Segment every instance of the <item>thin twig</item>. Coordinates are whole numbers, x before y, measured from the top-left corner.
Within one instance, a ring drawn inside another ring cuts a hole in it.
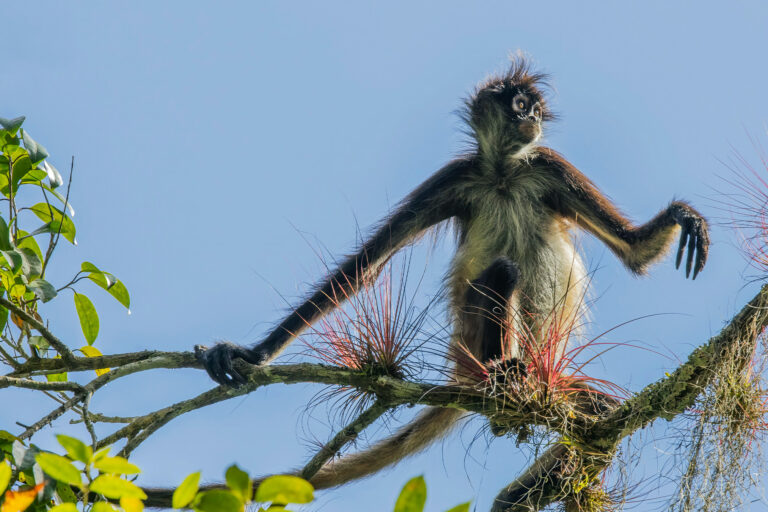
[[[83,390],[83,386],[74,382],[41,382],[28,379],[4,376],[0,376],[0,389],[8,387],[16,387],[36,390],[59,391],[72,391],[79,392]]]
[[[86,428],[90,435],[92,443],[92,448],[95,453],[96,450],[96,445],[98,441],[93,424],[89,416],[89,412],[90,402],[94,393],[92,391],[87,393],[83,401],[82,412],[82,417],[85,424]]]
[[[33,328],[38,331],[59,354],[64,362],[70,363],[75,359],[74,355],[66,345],[54,335],[39,321],[30,315],[25,311],[5,298],[0,297],[0,305],[11,311],[19,317]]]
[[[322,467],[342,449],[344,445],[355,440],[361,432],[387,411],[391,407],[388,403],[379,399],[375,401],[373,405],[366,410],[334,436],[304,467],[298,475],[306,480],[310,480]]]
[[[167,366],[168,362],[164,357],[159,357],[154,359],[142,360],[127,364],[119,368],[115,368],[91,381],[71,398],[63,404],[55,409],[35,423],[18,436],[21,440],[31,437],[35,433],[71,409],[84,399],[88,393],[92,393],[112,381],[127,375],[145,370]]]
[[[130,423],[138,417],[130,417],[108,416],[98,413],[89,412],[88,414],[90,419],[93,423]],[[71,419],[69,424],[76,424],[83,423],[83,419]]]

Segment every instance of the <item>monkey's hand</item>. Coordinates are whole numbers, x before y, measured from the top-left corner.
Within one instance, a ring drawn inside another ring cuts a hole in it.
[[[236,387],[241,385],[247,382],[247,378],[234,368],[233,363],[234,359],[241,359],[250,364],[261,364],[267,358],[256,349],[251,349],[227,342],[221,342],[210,348],[199,345],[195,346],[195,354],[198,360],[203,364],[205,369],[211,378],[219,384]]]
[[[686,271],[686,279],[690,274],[693,266],[692,280],[696,278],[705,265],[707,259],[710,241],[706,220],[694,209],[685,203],[675,202],[670,205],[670,214],[674,221],[681,226],[681,232],[679,245],[676,258],[676,268],[680,267],[684,253],[687,245]]]

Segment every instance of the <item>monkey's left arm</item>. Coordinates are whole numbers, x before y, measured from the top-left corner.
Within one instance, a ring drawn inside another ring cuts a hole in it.
[[[666,253],[679,229],[680,237],[675,266],[680,267],[687,246],[686,276],[695,279],[706,263],[710,241],[706,220],[692,206],[682,201],[674,201],[645,224],[635,226],[604,196],[590,180],[558,153],[544,147],[534,163],[545,167],[556,174],[563,186],[551,197],[551,204],[560,213],[599,238],[613,251],[630,270],[638,274],[643,274],[649,265]]]
[[[220,384],[233,385],[243,384],[247,379],[233,366],[234,359],[240,359],[252,364],[266,364],[276,357],[294,339],[305,329],[359,290],[365,282],[375,279],[383,266],[396,251],[418,239],[427,229],[456,215],[460,212],[457,206],[457,184],[472,167],[471,157],[463,157],[455,160],[442,168],[414,190],[354,253],[343,260],[322,279],[308,297],[293,309],[255,346],[245,347],[223,341],[210,348],[202,347],[196,348],[198,357],[211,377]]]

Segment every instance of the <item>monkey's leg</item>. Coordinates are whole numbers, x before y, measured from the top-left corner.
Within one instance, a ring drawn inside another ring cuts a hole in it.
[[[508,258],[500,257],[484,270],[479,277],[472,281],[466,295],[466,303],[462,313],[462,339],[481,361],[500,361],[511,356],[504,350],[505,326],[511,305],[511,298],[519,278],[519,268]]]

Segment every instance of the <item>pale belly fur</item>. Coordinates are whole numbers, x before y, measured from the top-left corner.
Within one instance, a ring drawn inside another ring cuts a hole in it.
[[[580,326],[586,321],[584,303],[588,280],[583,263],[574,245],[567,222],[542,209],[539,202],[513,202],[506,200],[489,200],[466,227],[464,242],[458,248],[448,280],[451,293],[452,313],[457,323],[461,321],[460,307],[464,300],[470,282],[474,279],[497,258],[506,257],[518,265],[520,272],[519,282],[507,312],[507,321],[521,331],[532,332],[539,338],[553,321],[567,325]],[[572,340],[580,336],[580,329],[571,333]],[[460,326],[456,324],[453,332],[461,332]]]

